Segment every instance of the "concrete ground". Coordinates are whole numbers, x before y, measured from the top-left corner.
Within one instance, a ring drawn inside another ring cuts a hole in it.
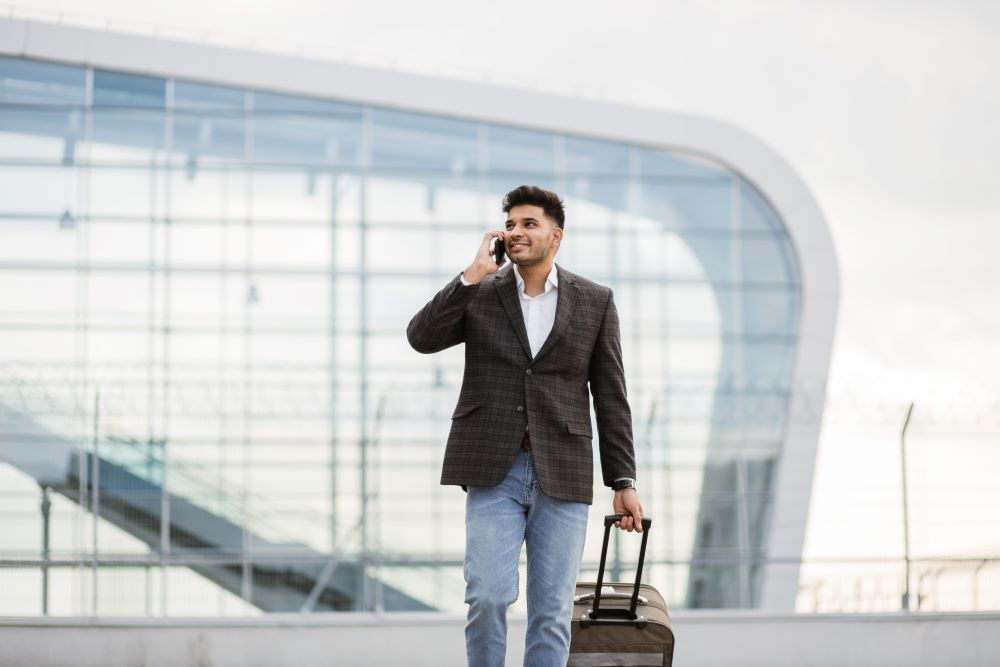
[[[0,665],[24,667],[218,667],[405,666],[464,667],[463,618],[454,615],[344,613],[307,616],[279,614],[247,619],[90,619],[0,618]],[[722,611],[679,611],[672,615],[676,640],[675,666],[684,667],[739,665],[743,667],[859,667],[876,665],[994,667],[1000,663],[1000,612],[825,615]],[[525,618],[510,619],[507,665],[522,664]]]

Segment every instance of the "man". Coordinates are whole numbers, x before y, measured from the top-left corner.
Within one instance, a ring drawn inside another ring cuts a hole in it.
[[[441,483],[461,485],[466,491],[466,601],[469,605],[466,638],[469,667],[503,667],[506,649],[507,609],[517,598],[520,549],[526,543],[528,624],[524,665],[535,667],[565,667],[568,657],[574,589],[585,538],[593,487],[592,442],[589,387],[596,411],[603,482],[614,489],[613,510],[624,517],[616,526],[641,532],[642,507],[634,489],[635,468],[630,411],[626,396],[617,311],[610,290],[553,264],[564,233],[564,206],[558,195],[534,186],[520,186],[505,196],[506,229],[486,233],[472,263],[414,316],[407,329],[408,341],[417,352],[432,353],[465,342],[465,371],[445,454]],[[511,263],[499,269],[491,251],[495,239],[503,245]]]

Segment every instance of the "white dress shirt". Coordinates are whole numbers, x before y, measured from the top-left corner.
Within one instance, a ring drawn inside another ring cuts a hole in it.
[[[536,356],[550,333],[554,324],[558,295],[558,277],[556,267],[552,266],[544,284],[544,292],[534,297],[528,296],[524,293],[524,281],[519,272],[517,264],[513,266],[522,314],[525,325],[532,357]],[[460,277],[461,283],[466,286],[472,285],[464,277],[464,272]]]
[[[530,349],[533,357],[537,355],[550,333],[554,323],[558,296],[558,279],[556,267],[552,267],[546,279],[544,286],[544,292],[533,297],[526,295],[524,289],[525,283],[518,270],[518,266],[514,264],[513,269],[515,274],[520,304],[528,338]]]

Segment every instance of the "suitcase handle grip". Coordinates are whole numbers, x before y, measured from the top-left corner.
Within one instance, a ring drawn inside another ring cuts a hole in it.
[[[624,517],[624,515],[620,514],[605,515],[604,522],[606,529]],[[648,530],[651,524],[651,518],[647,517],[643,517],[641,521],[643,530]]]
[[[621,514],[605,515],[604,524],[604,536],[599,570],[595,588],[593,608],[589,615],[591,619],[599,619],[601,612],[600,608],[601,592],[604,578],[611,528],[614,523],[622,518]],[[634,586],[632,594],[630,606],[627,612],[627,618],[631,620],[637,619],[636,611],[638,603],[641,580],[649,531],[651,526],[651,518],[644,516],[642,520],[643,532]],[[621,613],[626,611],[623,609],[610,611]],[[606,609],[605,615],[610,615]]]
[[[632,595],[631,593],[619,593],[605,593],[600,597],[603,599],[631,599]],[[574,602],[578,603],[595,599],[596,593],[589,593],[574,597]],[[638,598],[638,602],[642,604],[648,604],[648,598],[640,595]]]

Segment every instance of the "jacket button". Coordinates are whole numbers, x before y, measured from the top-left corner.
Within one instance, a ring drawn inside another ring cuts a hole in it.
[[[532,371],[531,369],[527,369],[525,374],[529,376],[532,375]]]
[[[523,406],[518,405],[516,409],[519,412],[523,412],[524,409]]]

